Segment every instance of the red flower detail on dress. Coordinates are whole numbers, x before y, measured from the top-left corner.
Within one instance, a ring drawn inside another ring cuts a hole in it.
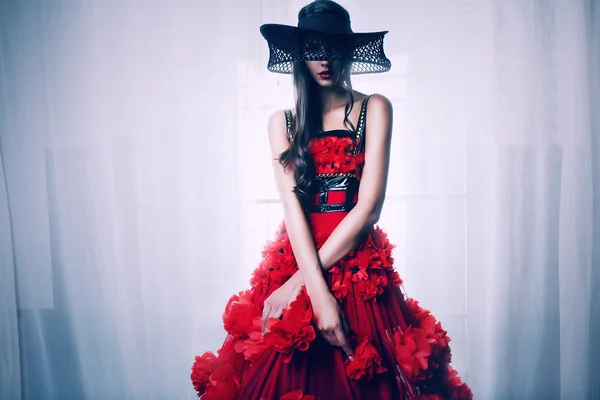
[[[362,379],[369,381],[372,377],[374,373],[382,373],[388,370],[381,365],[382,358],[375,347],[373,346],[369,337],[364,337],[362,341],[359,343],[354,351],[354,358],[351,362],[348,358],[345,363],[346,367],[346,373],[349,378],[357,380]]]
[[[261,309],[253,303],[251,290],[245,290],[236,295],[234,295],[229,299],[222,317],[225,330],[232,335],[236,337],[245,338],[254,330],[254,320],[262,315]]]
[[[368,279],[359,281],[357,285],[357,288],[360,298],[365,301],[373,299],[378,295],[380,295],[383,293],[383,289],[388,283],[387,277],[384,275],[378,275],[374,273],[371,273]]]
[[[350,271],[350,278],[354,283],[359,282],[359,281],[368,279],[369,276],[366,270],[356,265],[348,268],[348,271]]]
[[[269,290],[270,286],[270,279],[268,275],[268,271],[262,266],[260,266],[254,270],[250,280],[251,287],[253,288],[257,296],[261,303],[264,301]]]
[[[314,328],[310,324],[313,314],[309,296],[302,293],[291,303],[289,308],[283,311],[282,319],[269,319],[267,326],[270,331],[264,335],[264,339],[265,343],[284,355],[283,362],[290,363],[294,350],[304,351],[308,349],[310,343],[317,337]]]
[[[227,335],[222,347],[217,350],[217,354],[218,360],[231,360],[237,354],[235,351],[235,344],[239,339],[231,335]]]
[[[442,327],[440,322],[436,321],[432,314],[421,320],[420,327],[425,333],[430,344],[439,346],[440,349],[447,347],[450,341],[450,337],[447,336],[447,332]]]
[[[343,283],[344,277],[342,270],[337,266],[332,267],[329,271],[331,278],[331,291],[338,300],[341,300],[346,297],[349,291],[349,288],[346,283]]]
[[[256,296],[255,299],[256,304],[261,305],[268,294],[287,281],[298,269],[289,238],[287,234],[287,229],[283,221],[278,227],[274,239],[267,242],[264,246],[262,252],[262,259],[259,265],[253,272],[250,282]]]
[[[259,269],[264,271],[267,278],[278,286],[286,282],[288,278],[298,270],[292,247],[284,225],[281,224],[279,233],[274,239],[267,242],[264,246],[262,252],[262,260]]]
[[[277,259],[283,257],[288,257],[293,256],[293,252],[289,238],[284,224],[280,224],[276,233],[275,237],[271,240],[267,241],[263,247],[262,254],[263,259],[269,259],[273,258]]]
[[[272,269],[268,275],[273,283],[278,287],[285,283],[297,270],[296,262],[294,258],[290,259],[292,260],[287,260],[287,262],[281,261]]]
[[[447,381],[449,388],[450,386],[451,394],[450,400],[473,400],[473,395],[469,387],[464,383],[463,383],[458,375],[458,372],[449,365],[448,370],[449,372]]]
[[[316,396],[308,394],[304,394],[303,391],[299,389],[300,390],[293,391],[285,394],[279,399],[282,400],[315,400],[319,399]]]
[[[420,371],[428,369],[428,358],[431,354],[431,346],[427,343],[427,339],[424,331],[420,329],[409,327],[403,331],[399,331],[394,334],[395,348],[395,352],[396,358],[402,369],[409,379],[413,381],[421,380],[426,377]]]
[[[394,261],[392,255],[392,251],[396,246],[390,243],[386,232],[382,230],[379,226],[375,226],[372,230],[370,235],[376,249],[383,268],[390,269],[392,268]]]
[[[408,298],[406,301],[410,308],[417,322],[419,323],[430,315],[430,311],[419,306],[419,302],[416,300],[412,298]]]
[[[198,392],[198,396],[204,394],[206,385],[209,383],[209,379],[210,375],[214,372],[216,366],[217,358],[213,352],[207,351],[201,356],[196,356],[195,361],[192,367],[191,379],[195,390]]]
[[[396,270],[393,270],[391,273],[391,277],[392,285],[395,287],[399,287],[403,284],[403,280],[401,278],[399,274]]]
[[[361,170],[364,163],[364,153],[353,154],[352,149],[352,138],[346,137],[327,136],[314,138],[310,141],[309,150],[313,157],[316,174],[341,173],[353,173],[360,179]]]
[[[235,343],[235,351],[238,353],[243,353],[246,360],[253,361],[258,359],[267,348],[261,329],[261,316],[259,316],[254,319],[253,331],[250,334],[248,338],[244,340],[240,340]]]
[[[450,340],[442,326],[429,311],[419,306],[419,302],[409,297],[406,301],[414,317],[410,328],[415,334],[415,340],[421,341],[429,346],[426,357],[417,358],[420,372],[413,366],[412,373],[412,377],[418,380],[428,379],[433,377],[434,371],[441,365],[448,365],[451,360],[451,353],[448,344]],[[408,363],[411,359],[407,354],[407,349],[399,350],[397,349],[396,354],[397,358],[402,358],[408,370]],[[397,332],[396,342],[397,344],[401,334]],[[426,346],[421,344],[421,349],[425,352]],[[407,346],[411,349],[415,347]]]
[[[372,247],[365,247],[364,249],[360,249],[355,255],[354,260],[357,264],[359,266],[364,269],[377,269],[381,268],[381,261],[378,256],[378,253],[376,249]]]
[[[377,253],[371,248],[364,247],[358,250],[351,256],[348,257],[343,260],[343,264],[351,279],[354,283],[369,279],[368,269],[374,268],[378,268],[380,264],[377,258]]]
[[[310,141],[309,151],[313,156],[315,163],[321,164],[326,162],[328,155],[331,154],[331,150],[333,147],[328,136],[323,138],[315,138]]]
[[[205,393],[201,400],[233,400],[237,399],[240,389],[241,378],[236,370],[228,363],[223,363],[217,367],[214,373],[210,377],[210,381],[206,388]]]

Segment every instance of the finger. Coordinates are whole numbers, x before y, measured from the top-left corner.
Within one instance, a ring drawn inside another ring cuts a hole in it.
[[[268,325],[268,323],[269,319],[273,318],[278,311],[282,311],[280,310],[282,309],[276,306],[270,306],[269,313],[267,314],[266,321],[266,325]]]
[[[326,341],[326,342],[332,346],[336,346],[338,345],[337,340],[334,333],[332,331],[322,330],[320,332],[322,336]]]
[[[341,328],[338,328],[335,332],[336,337],[340,347],[341,347],[351,361],[353,360],[353,355],[352,350],[348,342],[345,334]]]
[[[334,346],[339,347],[340,345],[340,344],[336,335],[335,331],[331,330],[332,331],[328,331],[328,335],[330,342],[331,345]]]
[[[282,314],[283,308],[279,307],[275,310],[274,310],[269,318],[280,318]]]
[[[269,315],[271,311],[271,306],[266,304],[264,305],[261,323],[261,329],[263,334],[265,333],[266,325],[268,318]]]
[[[272,318],[279,318],[279,317],[274,315],[278,312],[276,308],[274,307],[270,307],[269,313],[266,315],[266,319],[264,332],[265,334],[269,332],[270,332],[269,326],[268,325],[268,321]]]

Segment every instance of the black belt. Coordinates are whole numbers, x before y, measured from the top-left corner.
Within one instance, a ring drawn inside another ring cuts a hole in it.
[[[354,203],[341,203],[337,204],[323,204],[311,205],[304,208],[307,213],[315,213],[338,212],[348,212],[353,209],[356,204]]]
[[[305,211],[309,213],[340,212],[349,212],[356,204],[354,201],[354,197],[358,190],[359,182],[354,176],[338,176],[324,179],[315,179],[314,184],[317,185],[319,198],[319,204],[306,206]],[[328,196],[328,191],[345,191],[346,195],[345,202],[337,204],[327,204]]]

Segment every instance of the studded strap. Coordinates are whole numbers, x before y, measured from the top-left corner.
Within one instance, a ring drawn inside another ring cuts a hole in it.
[[[286,122],[286,130],[288,141],[290,142],[292,141],[293,123],[293,118],[292,113],[290,109],[285,109],[284,111]]]
[[[366,129],[366,113],[368,101],[372,95],[368,95],[363,100],[359,116],[358,125],[356,131],[356,140],[355,151],[354,149],[355,154],[359,154],[364,146],[364,133]]]

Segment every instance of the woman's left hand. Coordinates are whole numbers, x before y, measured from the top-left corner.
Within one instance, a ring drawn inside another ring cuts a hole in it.
[[[300,271],[297,271],[294,275],[287,280],[283,285],[271,293],[271,295],[265,300],[262,317],[262,331],[263,335],[268,332],[267,324],[268,318],[279,318],[282,314],[283,310],[288,308],[291,302],[293,302],[301,292],[301,289],[303,284]]]

